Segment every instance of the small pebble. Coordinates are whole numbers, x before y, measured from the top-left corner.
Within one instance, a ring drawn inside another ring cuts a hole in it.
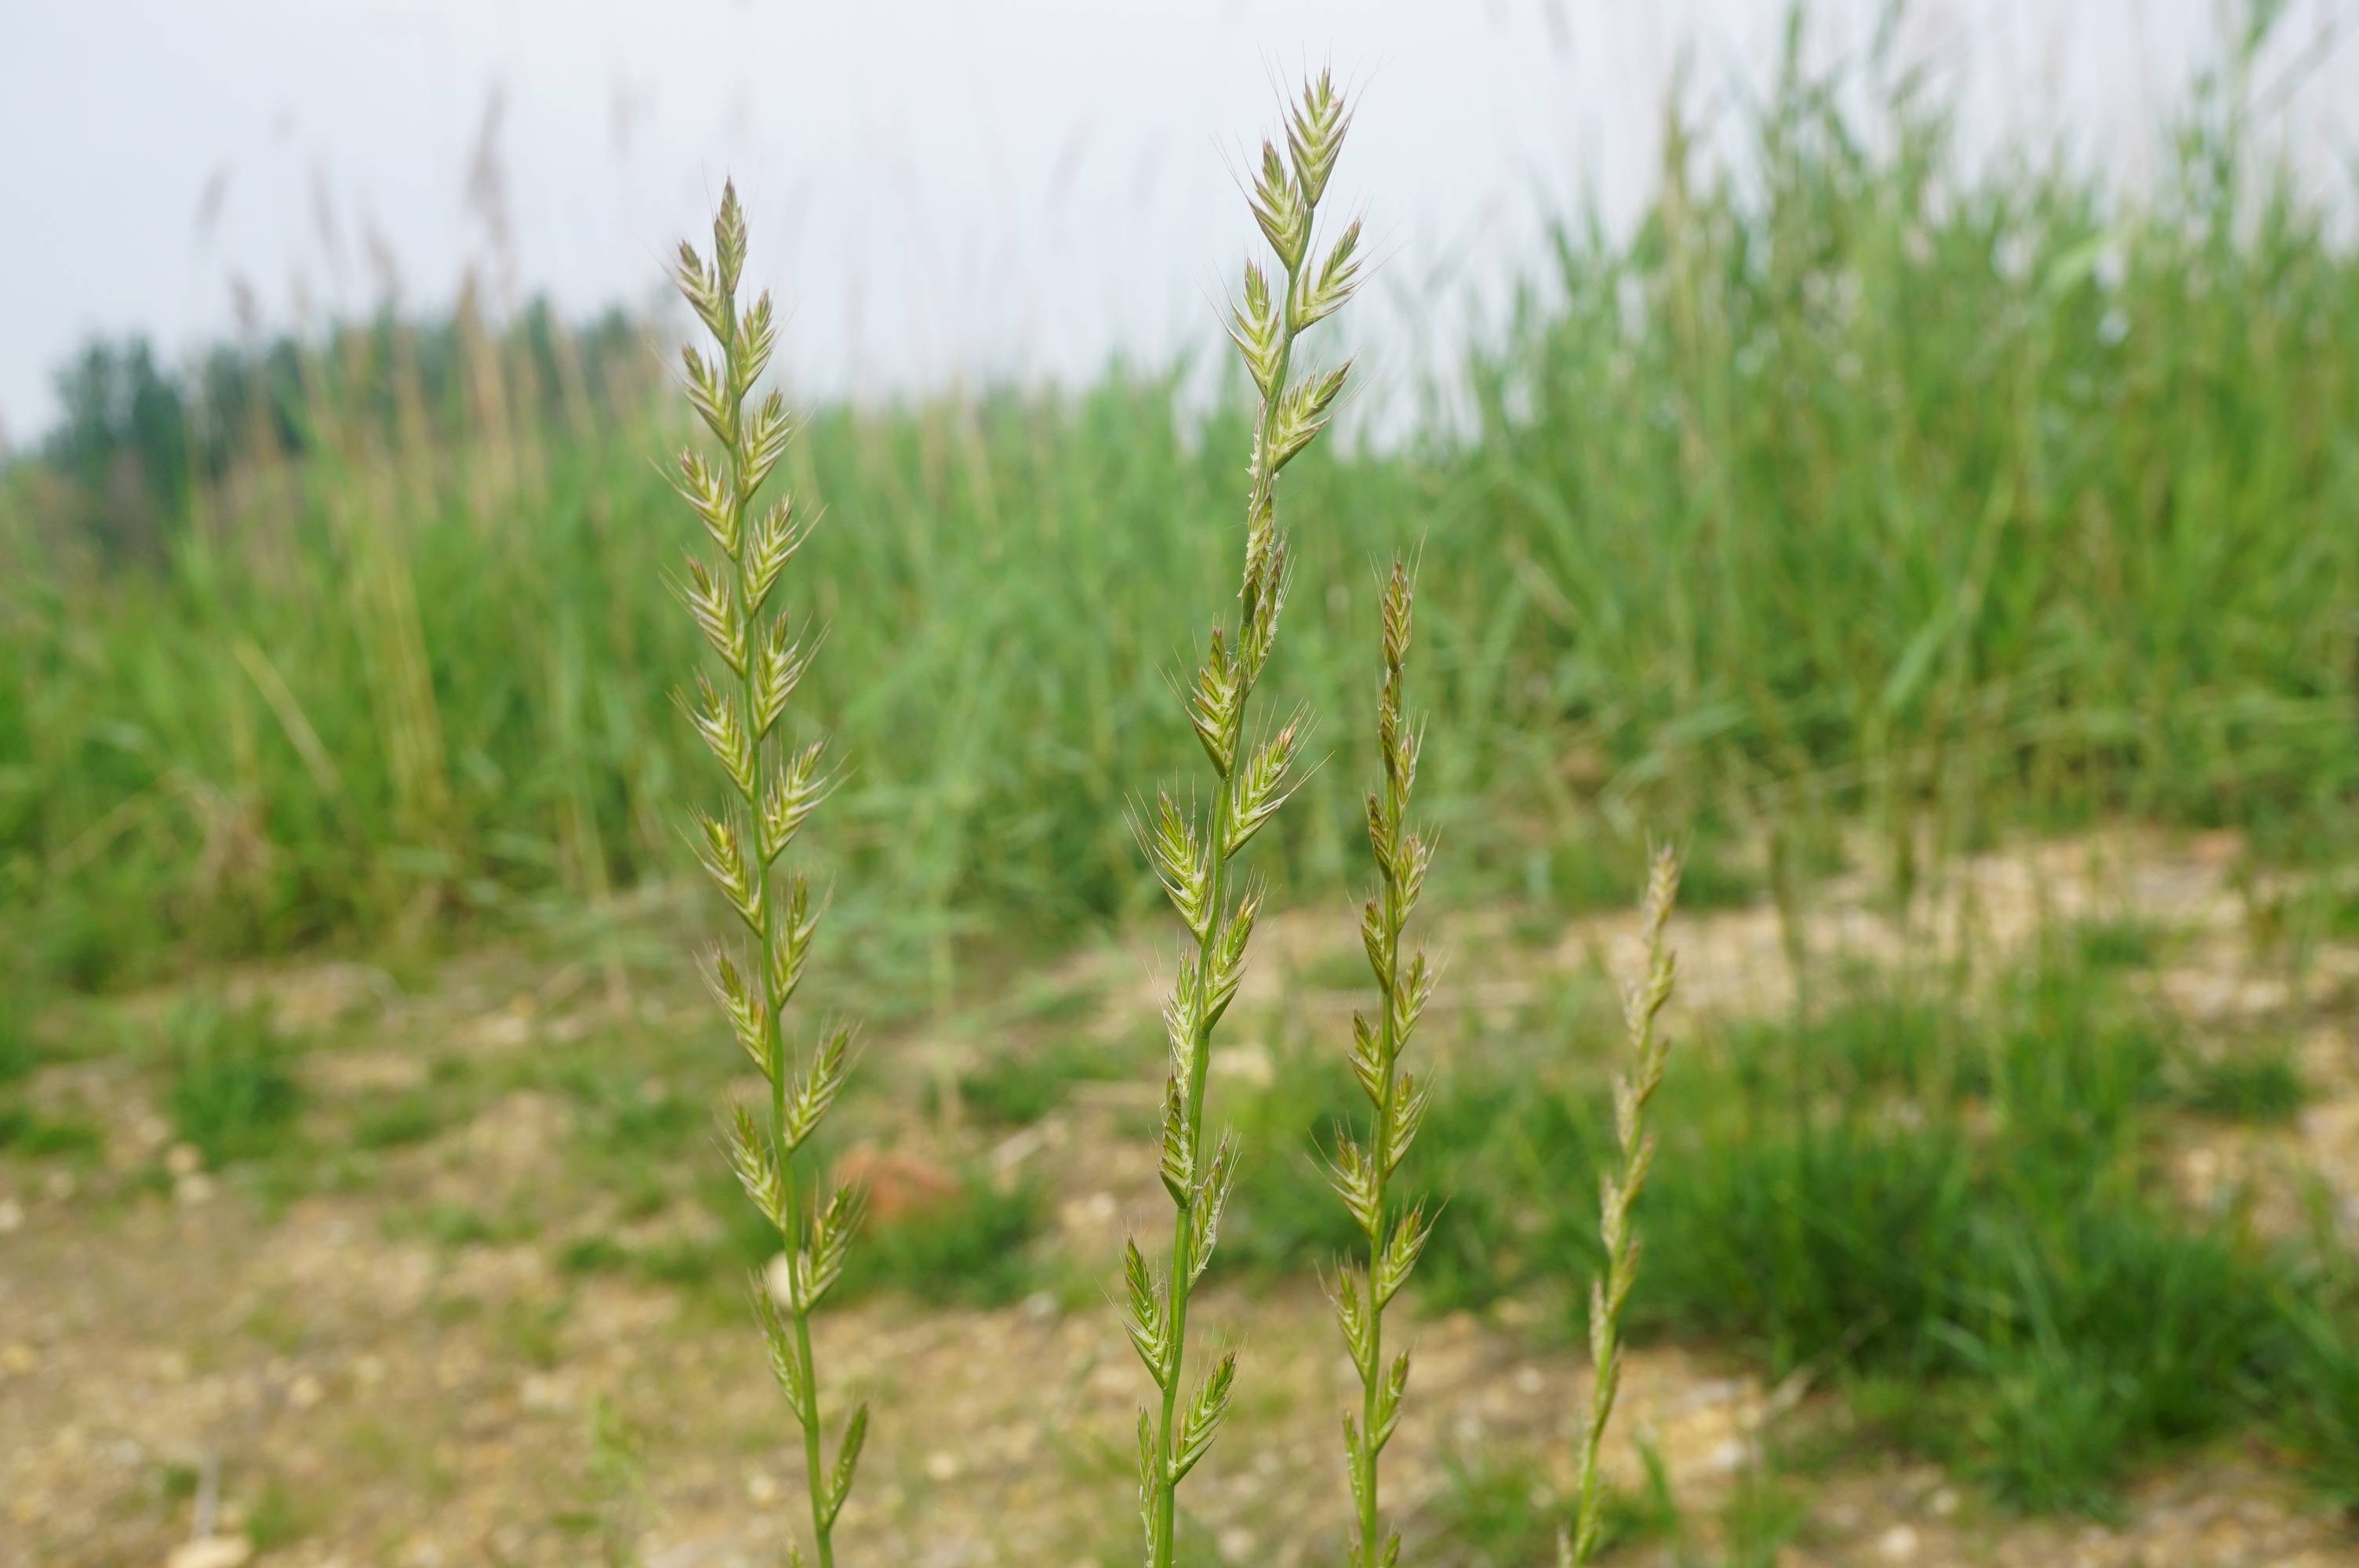
[[[252,1556],[252,1544],[242,1536],[203,1538],[187,1542],[174,1549],[167,1560],[167,1568],[241,1568]]]
[[[1901,1523],[1886,1530],[1878,1540],[1876,1552],[1883,1561],[1892,1563],[1906,1563],[1913,1561],[1918,1555],[1919,1545],[1918,1534],[1912,1527]]]

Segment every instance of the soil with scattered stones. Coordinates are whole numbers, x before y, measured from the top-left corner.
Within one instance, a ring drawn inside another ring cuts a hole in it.
[[[575,1100],[498,1065],[560,1056],[632,1020],[635,1038],[707,1028],[694,993],[506,953],[478,956],[407,989],[365,966],[332,965],[231,976],[310,1045],[299,1061],[312,1168],[295,1183],[190,1160],[155,1104],[152,1076],[112,1053],[46,1065],[27,1092],[35,1106],[92,1117],[104,1136],[94,1160],[0,1158],[0,1564],[449,1568],[637,1561],[660,1568],[777,1563],[802,1519],[799,1444],[743,1314],[658,1280],[562,1265],[566,1240],[656,1224],[584,1176]],[[820,1347],[831,1409],[873,1401],[874,1433],[838,1536],[842,1562],[947,1568],[1136,1562],[1131,1428],[1145,1384],[1111,1306],[1120,1237],[1167,1224],[1146,1138],[1152,1084],[1089,1084],[1032,1127],[984,1132],[929,1107],[923,1093],[981,1047],[931,1017],[873,1037],[859,1069],[897,1151],[1046,1183],[1060,1265],[1035,1294],[988,1311],[870,1295],[824,1317]],[[1635,1487],[1645,1441],[1684,1512],[1706,1522],[1687,1550],[1636,1544],[1615,1562],[1712,1561],[1712,1511],[1792,1437],[1838,1453],[1787,1486],[1804,1516],[1777,1564],[2283,1565],[2359,1563],[2359,1533],[2251,1443],[2236,1442],[2141,1479],[2114,1521],[2011,1520],[1937,1468],[1843,1444],[1841,1404],[1801,1382],[1773,1388],[1710,1351],[1644,1346],[1631,1355],[1611,1463]],[[1880,907],[1865,877],[1824,889],[1808,921],[1817,958],[1890,962],[1905,953],[2001,957],[2051,918],[2129,910],[2185,934],[2150,983],[2197,1025],[2275,1018],[2293,1028],[2314,1098],[2285,1129],[2190,1131],[2177,1173],[2194,1200],[2246,1183],[2294,1224],[2305,1173],[2321,1179],[2347,1225],[2359,1211],[2359,1077],[2351,1053],[2359,948],[2321,947],[2301,966],[2274,963],[2256,943],[2256,898],[2233,842],[2118,835],[1971,860],[1906,922]],[[1239,1346],[1246,1367],[1228,1430],[1185,1493],[1210,1561],[1277,1567],[1339,1560],[1347,1519],[1337,1417],[1357,1391],[1316,1282],[1215,1286],[1195,1316],[1199,1343]],[[1564,1487],[1588,1378],[1584,1355],[1527,1303],[1474,1314],[1413,1313],[1416,1379],[1386,1484],[1411,1562],[1492,1562],[1440,1531],[1454,1470],[1507,1454],[1541,1490]],[[1625,959],[1626,917],[1562,921],[1535,941],[1529,912],[1471,914],[1439,932],[1450,988],[1472,1009],[1509,1013],[1563,976]],[[1767,906],[1680,918],[1683,1009],[1767,1012],[1790,1002],[1788,945]],[[1285,1000],[1340,1020],[1355,999],[1307,982],[1352,936],[1343,923],[1300,913],[1269,920],[1239,1014]],[[1057,984],[1103,997],[1090,1026],[1111,1036],[1149,1029],[1159,999],[1154,946],[1110,946],[1051,967]],[[370,1106],[429,1087],[447,1060],[487,1085],[450,1125],[372,1153],[351,1132]],[[1248,1080],[1263,1070],[1245,1038],[1220,1069]],[[493,1220],[437,1229],[430,1217],[460,1211]],[[116,1010],[136,1020],[167,1004],[141,998]]]

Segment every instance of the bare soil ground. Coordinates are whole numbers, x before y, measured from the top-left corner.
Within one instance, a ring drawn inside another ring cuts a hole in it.
[[[501,1065],[560,1057],[614,1037],[651,1041],[652,1076],[711,1038],[701,999],[687,983],[608,986],[598,971],[513,951],[479,955],[404,985],[356,965],[235,976],[306,1042],[303,1175],[202,1171],[174,1145],[148,1078],[120,1053],[96,1051],[40,1069],[32,1098],[102,1126],[103,1151],[85,1162],[0,1158],[0,1564],[431,1568],[636,1560],[668,1568],[777,1563],[800,1512],[799,1450],[744,1315],[725,1302],[627,1272],[566,1267],[569,1243],[676,1222],[627,1206],[581,1156],[576,1101]],[[867,1121],[908,1157],[969,1161],[1048,1184],[1057,1260],[1027,1300],[988,1311],[870,1295],[826,1319],[821,1351],[835,1410],[855,1394],[875,1402],[875,1434],[838,1538],[846,1563],[1068,1567],[1136,1560],[1128,1434],[1144,1386],[1109,1304],[1119,1236],[1163,1224],[1137,1095],[1123,1083],[1089,1087],[1028,1129],[985,1133],[928,1108],[926,1090],[977,1054],[990,1027],[934,1015],[873,1033],[862,1065]],[[1844,1411],[1801,1378],[1773,1389],[1706,1352],[1644,1347],[1630,1365],[1614,1464],[1635,1483],[1639,1437],[1657,1450],[1706,1562],[1747,1488],[1770,1487],[1801,1518],[1777,1564],[2277,1565],[2359,1563],[2359,1533],[2248,1446],[2234,1444],[2143,1479],[2116,1521],[2009,1519],[1939,1471],[1846,1443]],[[2343,1217],[2359,1214],[2359,1073],[2351,1053],[2359,948],[2323,947],[2299,967],[2269,957],[2264,890],[2237,886],[2234,844],[2115,836],[1993,855],[1965,864],[1906,923],[1849,881],[1825,890],[1808,925],[1820,960],[1885,962],[1940,951],[1993,962],[2049,918],[2128,911],[2184,934],[2151,983],[2198,1024],[2270,1015],[2294,1030],[2314,1098],[2287,1129],[2190,1130],[2180,1172],[2192,1201],[2248,1183],[2281,1224],[2298,1221],[2304,1173],[2316,1173]],[[1316,1283],[1218,1287],[1199,1321],[1245,1353],[1239,1403],[1220,1446],[1187,1488],[1209,1561],[1274,1567],[1337,1559],[1345,1517],[1337,1422],[1352,1379]],[[1446,1499],[1482,1466],[1561,1487],[1587,1376],[1584,1356],[1528,1303],[1486,1313],[1415,1315],[1410,1411],[1386,1469],[1410,1561],[1486,1561],[1436,1539]],[[1626,921],[1492,912],[1445,926],[1449,992],[1473,1010],[1511,1012],[1564,977],[1622,959]],[[1767,1012],[1789,1005],[1792,971],[1776,913],[1765,907],[1681,917],[1682,1009]],[[1317,982],[1351,943],[1349,922],[1312,911],[1273,923],[1240,1014],[1279,1001],[1340,1019],[1354,997]],[[1159,998],[1154,946],[1078,954],[1054,970],[1057,986],[1098,999],[1086,1026],[1112,1039],[1145,1028]],[[444,1062],[468,1065],[464,1109],[418,1139],[364,1152],[350,1135],[370,1107],[433,1084]],[[1242,1030],[1220,1070],[1241,1081],[1264,1072],[1263,1047]],[[1618,1561],[1672,1562],[1672,1547],[1637,1544]],[[96,1027],[82,1011],[49,1029]]]

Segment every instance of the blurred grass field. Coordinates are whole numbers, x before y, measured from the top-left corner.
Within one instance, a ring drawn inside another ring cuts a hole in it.
[[[1724,174],[1673,131],[1658,200],[1627,239],[1570,217],[1508,327],[1462,369],[1472,413],[1305,461],[1292,488],[1305,525],[1285,694],[1311,703],[1332,749],[1280,856],[1292,892],[1333,888],[1349,868],[1376,563],[1397,546],[1423,549],[1433,791],[1460,898],[1500,891],[1579,905],[1625,898],[1647,831],[1688,844],[1690,897],[1745,898],[1829,864],[1842,822],[1871,822],[1912,876],[1922,855],[2115,816],[2242,827],[2271,856],[2339,855],[2359,757],[2359,258],[2247,132],[2228,75],[2185,107],[2177,161],[2135,195],[2023,150],[1966,164],[1936,106],[1897,85],[1873,113],[1841,108],[1860,84],[1789,76]],[[576,334],[537,314],[498,332],[470,312],[433,329],[387,319],[189,378],[86,375],[86,447],[14,463],[0,484],[0,904],[28,978],[103,988],[196,962],[314,946],[453,945],[475,931],[679,872],[690,736],[668,697],[692,649],[668,597],[677,548],[660,459],[685,437],[663,408],[656,350],[616,321]],[[1176,769],[1187,741],[1161,720],[1165,684],[1217,607],[1172,585],[1214,582],[1236,539],[1229,493],[1245,416],[1234,387],[1206,409],[1185,372],[1114,368],[1094,386],[812,409],[789,453],[790,483],[828,514],[802,568],[827,639],[811,708],[855,765],[823,849],[881,963],[947,982],[962,944],[1064,939],[1142,906],[1148,883],[1122,821],[1126,795]]]
[[[1333,1033],[1343,993],[1365,989],[1339,890],[1354,885],[1378,563],[1419,551],[1425,797],[1447,849],[1430,897],[1463,960],[1442,984],[1437,1101],[1409,1176],[1443,1204],[1413,1305],[1444,1347],[1472,1350],[1447,1436],[1419,1430],[1412,1538],[1437,1563],[1540,1561],[1565,1498],[1548,1446],[1460,1441],[1527,1356],[1536,1421],[1576,1363],[1610,1036],[1589,914],[1625,905],[1651,836],[1687,857],[1688,981],[1704,992],[1668,1089],[1634,1313],[1658,1370],[1675,1352],[1786,1412],[1733,1483],[1679,1454],[1623,1476],[1624,1544],[1663,1544],[1664,1562],[1857,1561],[1891,1516],[1851,1528],[1811,1501],[1897,1452],[1969,1489],[1968,1515],[2136,1530],[2149,1476],[2241,1460],[2295,1484],[2299,1526],[2343,1551],[2359,1494],[2352,1172],[2267,1163],[2318,1155],[2321,1128],[2358,1126],[2347,1043],[2359,1014],[2359,282],[2348,203],[2304,192],[2255,129],[2231,61],[2173,126],[2174,157],[2141,189],[2024,147],[1973,160],[1913,82],[1788,72],[1731,161],[1674,118],[1660,184],[1626,235],[1570,215],[1502,331],[1407,402],[1430,411],[1381,439],[1334,442],[1288,474],[1297,593],[1277,697],[1311,707],[1330,755],[1264,860],[1290,909],[1223,1087],[1252,1150],[1215,1312],[1290,1347],[1306,1281],[1347,1238],[1310,1158],[1352,1111]],[[683,440],[657,359],[669,328],[358,322],[324,341],[223,355],[178,379],[129,353],[83,362],[66,435],[0,471],[0,1175],[54,1206],[31,1243],[64,1258],[80,1229],[257,1245],[220,1266],[266,1275],[331,1217],[434,1282],[409,1306],[504,1371],[551,1378],[664,1304],[659,1350],[711,1373],[764,1241],[740,1224],[711,1152],[734,1056],[701,1013],[672,1005],[696,930],[671,893],[691,861],[672,823],[702,796],[672,690],[696,635],[669,589],[681,513],[660,457]],[[1112,1333],[1094,1229],[1147,1172],[1150,1010],[1126,996],[1132,921],[1157,895],[1124,819],[1147,784],[1180,773],[1168,685],[1220,607],[1249,409],[1190,367],[1111,367],[1096,384],[810,410],[786,460],[787,483],[826,519],[793,590],[827,630],[802,691],[853,770],[812,842],[838,920],[821,998],[871,1019],[881,1041],[847,1108],[859,1146],[908,1144],[950,1184],[940,1206],[864,1245],[856,1335]],[[473,1502],[467,1465],[386,1458],[451,1400],[328,1445],[342,1503],[258,1438],[242,1484],[323,1550],[405,1540],[419,1497]],[[310,1306],[266,1282],[199,1357],[229,1366],[391,1339],[374,1302]],[[41,1525],[61,1562],[179,1530],[190,1493],[179,1459]],[[637,1538],[598,1481],[519,1483],[517,1561]],[[2162,853],[2187,898],[2090,892],[2038,845],[2207,846]],[[221,997],[357,970],[375,979],[322,1024]],[[921,1519],[957,1503],[919,1438],[888,1434],[879,1461]],[[1975,870],[2033,844],[2008,943],[1986,937]],[[677,1422],[672,1390],[601,1387],[595,1464],[618,1459],[607,1398]],[[1091,1441],[1049,1438],[1029,1461],[1113,1497]],[[709,1478],[657,1489],[675,1517],[726,1513]],[[1093,1514],[1007,1547],[1093,1552]],[[1237,1529],[1323,1529],[1215,1493]],[[136,1246],[89,1266],[136,1298]],[[669,1433],[756,1453],[767,1428]],[[72,1530],[117,1509],[108,1545],[76,1556]],[[897,1504],[851,1520],[899,1544]]]

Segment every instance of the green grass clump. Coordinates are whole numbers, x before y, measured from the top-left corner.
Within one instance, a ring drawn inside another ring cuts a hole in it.
[[[22,1106],[0,1104],[0,1152],[14,1152],[28,1158],[85,1159],[94,1157],[104,1149],[104,1133],[96,1124],[82,1119],[47,1117]]]
[[[2315,1292],[2286,1301],[2277,1319],[2267,1397],[2270,1423],[2321,1492],[2346,1509],[2359,1505],[2359,1333],[2353,1326],[2358,1303],[2347,1276],[2332,1278]]]
[[[2179,1090],[2180,1102],[2198,1114],[2221,1119],[2267,1125],[2290,1122],[2309,1099],[2309,1087],[2291,1052],[2282,1044],[2261,1042],[2232,1042],[2221,1054],[2191,1059],[2183,1070],[2184,1082]]]
[[[2134,916],[2114,916],[2078,923],[2068,935],[2082,962],[2097,968],[2143,968],[2152,967],[2161,956],[2166,934],[2157,923]]]
[[[277,1152],[288,1137],[304,1096],[292,1068],[293,1052],[260,1008],[231,1009],[201,1003],[182,1010],[167,1021],[164,1043],[165,1069],[168,1076],[163,1102],[179,1138],[201,1152],[209,1165],[254,1159]]]
[[[351,1133],[353,1144],[362,1150],[380,1151],[408,1146],[428,1141],[440,1132],[449,1120],[445,1108],[428,1093],[411,1092],[393,1100],[370,1105],[354,1119]]]
[[[835,1290],[848,1302],[876,1292],[899,1292],[929,1305],[1004,1306],[1038,1290],[1046,1275],[1039,1244],[1049,1224],[1046,1194],[1034,1183],[996,1184],[977,1170],[956,1170],[942,1193],[920,1195],[901,1212],[868,1221],[861,1249],[850,1256]],[[709,1174],[696,1184],[692,1199],[714,1222],[711,1229],[672,1234],[634,1246],[592,1233],[570,1239],[557,1252],[560,1268],[575,1274],[631,1271],[646,1280],[719,1303],[733,1298],[748,1273],[766,1271],[779,1253],[776,1231],[745,1208],[735,1187]]]
[[[1019,1301],[1039,1287],[1043,1273],[1034,1247],[1047,1226],[1046,1200],[1039,1188],[1025,1183],[1004,1188],[970,1174],[950,1199],[873,1227],[845,1274],[846,1292],[897,1291],[926,1304],[997,1307]]]
[[[0,1087],[5,1087],[30,1076],[40,1061],[33,1041],[28,1007],[11,1004],[0,1007]]]

